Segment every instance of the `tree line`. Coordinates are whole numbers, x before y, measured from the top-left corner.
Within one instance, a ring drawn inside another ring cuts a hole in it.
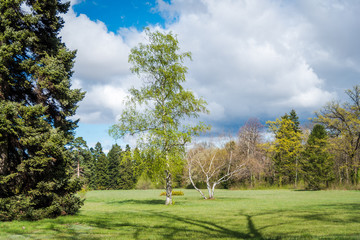
[[[94,148],[89,148],[86,142],[82,137],[78,137],[73,142],[70,150],[73,161],[73,176],[81,180],[84,188],[96,190],[121,189],[133,189],[135,186],[141,174],[141,170],[137,160],[135,160],[140,158],[138,149],[131,150],[130,146],[128,145],[123,149],[117,144],[112,145],[110,150],[106,155],[104,152],[101,143],[97,142]]]
[[[346,90],[349,100],[343,103],[337,102],[331,102],[319,111],[307,126],[301,126],[297,113],[294,109],[273,121],[268,121],[264,127],[257,118],[249,119],[239,130],[236,137],[216,137],[211,140],[195,143],[187,147],[178,171],[173,173],[177,176],[174,184],[178,187],[188,187],[195,188],[205,198],[213,198],[215,188],[249,188],[286,187],[318,190],[333,187],[340,187],[357,188],[360,178],[359,168],[360,156],[359,152],[360,132],[359,124],[360,110],[360,87],[356,86],[351,90]],[[74,172],[83,176],[89,187],[93,189],[129,189],[134,188],[141,175],[149,174],[149,179],[158,180],[151,175],[151,168],[145,168],[142,164],[152,160],[138,148],[131,150],[128,145],[124,151],[116,143],[106,156],[102,151],[100,142],[93,148],[88,149],[84,140],[78,138],[73,149],[74,163],[80,163],[80,168],[75,165]],[[202,188],[208,188],[208,196],[203,193]],[[166,181],[161,181],[160,187],[164,186]]]

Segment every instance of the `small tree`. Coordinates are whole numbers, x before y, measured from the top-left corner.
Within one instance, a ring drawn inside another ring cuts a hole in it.
[[[97,142],[95,146],[94,153],[94,160],[96,161],[95,166],[95,174],[96,180],[95,178],[96,188],[99,189],[105,189],[109,188],[109,163],[107,158],[102,148],[101,143]]]
[[[148,44],[141,44],[137,47],[133,48],[129,57],[129,62],[132,64],[131,71],[143,79],[143,86],[139,89],[131,88],[129,91],[130,95],[126,102],[126,107],[121,116],[118,124],[114,125],[110,130],[110,134],[115,138],[122,137],[127,134],[133,135],[140,134],[138,141],[138,146],[145,157],[143,160],[147,170],[153,178],[165,178],[166,182],[166,204],[172,204],[172,175],[180,171],[183,164],[185,144],[191,141],[191,137],[207,129],[207,126],[201,123],[195,126],[183,125],[183,121],[187,118],[197,118],[201,112],[207,112],[205,107],[206,103],[204,100],[195,98],[192,92],[184,89],[181,83],[185,82],[186,67],[182,65],[183,61],[191,56],[189,52],[179,53],[178,41],[172,33],[150,32],[150,29],[145,29],[148,39]]]
[[[316,124],[313,128],[307,142],[303,155],[302,168],[304,179],[307,184],[307,188],[313,190],[318,190],[325,186],[328,187],[328,183],[333,179],[333,174],[332,170],[333,165],[333,161],[328,151],[327,133],[324,127],[320,124]]]
[[[224,148],[220,148],[216,147],[212,144],[206,144],[198,145],[194,148],[188,151],[187,158],[188,176],[191,183],[196,190],[201,194],[204,199],[207,199],[204,193],[196,186],[196,182],[202,181],[206,183],[209,199],[213,199],[216,186],[221,183],[225,182],[238,175],[245,170],[245,161],[239,158],[235,151],[236,145],[234,141],[230,141]]]
[[[264,172],[264,170],[266,163],[262,155],[262,150],[260,146],[262,141],[261,130],[263,127],[257,118],[252,118],[247,121],[240,129],[238,133],[238,141],[239,153],[247,162],[246,168],[248,177],[249,175],[251,187],[255,185],[256,174],[260,179],[260,174]]]
[[[302,146],[301,139],[301,132],[297,131],[294,122],[286,115],[280,119],[276,119],[276,121],[268,121],[267,123],[271,132],[273,132],[275,136],[275,139],[270,149],[273,159],[275,167],[275,171],[278,177],[279,185],[282,186],[285,177],[288,182],[293,181],[296,188],[298,176],[298,161],[300,154]]]

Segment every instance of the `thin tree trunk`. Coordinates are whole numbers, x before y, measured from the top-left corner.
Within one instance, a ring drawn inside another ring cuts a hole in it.
[[[78,158],[77,165],[77,178],[80,178],[80,165],[79,160]]]
[[[189,178],[194,188],[195,189],[201,194],[204,199],[208,199],[206,197],[200,189],[198,189],[193,181],[191,173],[191,168],[189,165]]]
[[[297,188],[298,174],[298,158],[296,158],[296,169],[295,184],[295,188]]]
[[[166,198],[165,205],[171,205],[173,203],[172,200],[172,188],[171,173],[167,170],[165,171],[166,175]]]

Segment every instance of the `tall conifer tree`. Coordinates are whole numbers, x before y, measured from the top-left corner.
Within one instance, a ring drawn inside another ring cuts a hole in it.
[[[109,188],[114,189],[118,189],[118,180],[120,176],[119,175],[119,165],[122,158],[122,149],[118,144],[114,144],[109,152],[107,156],[109,164]]]
[[[96,162],[95,164],[96,174],[96,183],[97,189],[108,189],[109,187],[109,163],[107,158],[102,148],[101,143],[97,142],[95,146],[94,153],[94,158]]]
[[[307,142],[303,155],[302,168],[305,182],[307,183],[307,188],[313,190],[318,190],[322,188],[327,187],[329,182],[333,179],[333,160],[330,155],[328,151],[328,138],[327,133],[324,126],[316,124],[313,128]]]
[[[73,138],[73,131],[77,126],[77,122],[68,118],[74,115],[77,108],[77,104],[85,95],[78,89],[71,89],[71,79],[75,52],[67,50],[58,35],[63,25],[63,20],[59,15],[67,12],[70,5],[59,0],[8,0],[0,2],[0,220],[25,219],[35,219],[75,213],[81,207],[81,200],[74,195],[79,185],[70,180],[71,176],[71,162],[69,151],[66,146]]]

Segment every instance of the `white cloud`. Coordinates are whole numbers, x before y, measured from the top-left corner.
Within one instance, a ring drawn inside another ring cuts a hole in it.
[[[67,47],[71,49],[77,49],[77,56],[75,66],[75,76],[84,80],[94,82],[101,82],[105,83],[111,81],[113,76],[124,76],[129,74],[129,65],[127,61],[128,55],[130,51],[130,47],[124,42],[121,36],[108,31],[106,26],[102,21],[93,22],[86,16],[82,14],[77,17],[73,11],[70,11],[64,18],[66,23],[61,33],[63,40],[67,43]]]
[[[200,0],[196,1],[174,0],[170,4],[159,0],[157,10],[169,19],[166,29],[177,33],[183,51],[192,51],[194,61],[185,63],[189,69],[187,87],[206,99],[212,114],[205,119],[219,126],[241,121],[249,117],[263,117],[269,119],[283,114],[293,108],[304,115],[299,117],[305,118],[337,95],[337,87],[350,88],[356,81],[348,79],[342,82],[335,78],[351,68],[355,75],[359,70],[360,53],[357,47],[359,33],[353,29],[359,29],[358,11],[352,9],[349,2],[327,1],[297,1],[291,2],[259,0]],[[66,23],[62,33],[63,39],[70,49],[78,49],[75,68],[75,86],[82,86],[88,93],[85,100],[81,103],[78,114],[82,122],[93,123],[98,122],[113,123],[122,110],[121,102],[130,86],[139,84],[139,80],[130,74],[127,60],[130,49],[139,42],[145,42],[144,33],[131,29],[122,28],[116,33],[108,32],[105,23],[92,21],[84,15],[76,16],[75,12],[70,12],[65,17]],[[358,10],[360,4],[355,4]]]

